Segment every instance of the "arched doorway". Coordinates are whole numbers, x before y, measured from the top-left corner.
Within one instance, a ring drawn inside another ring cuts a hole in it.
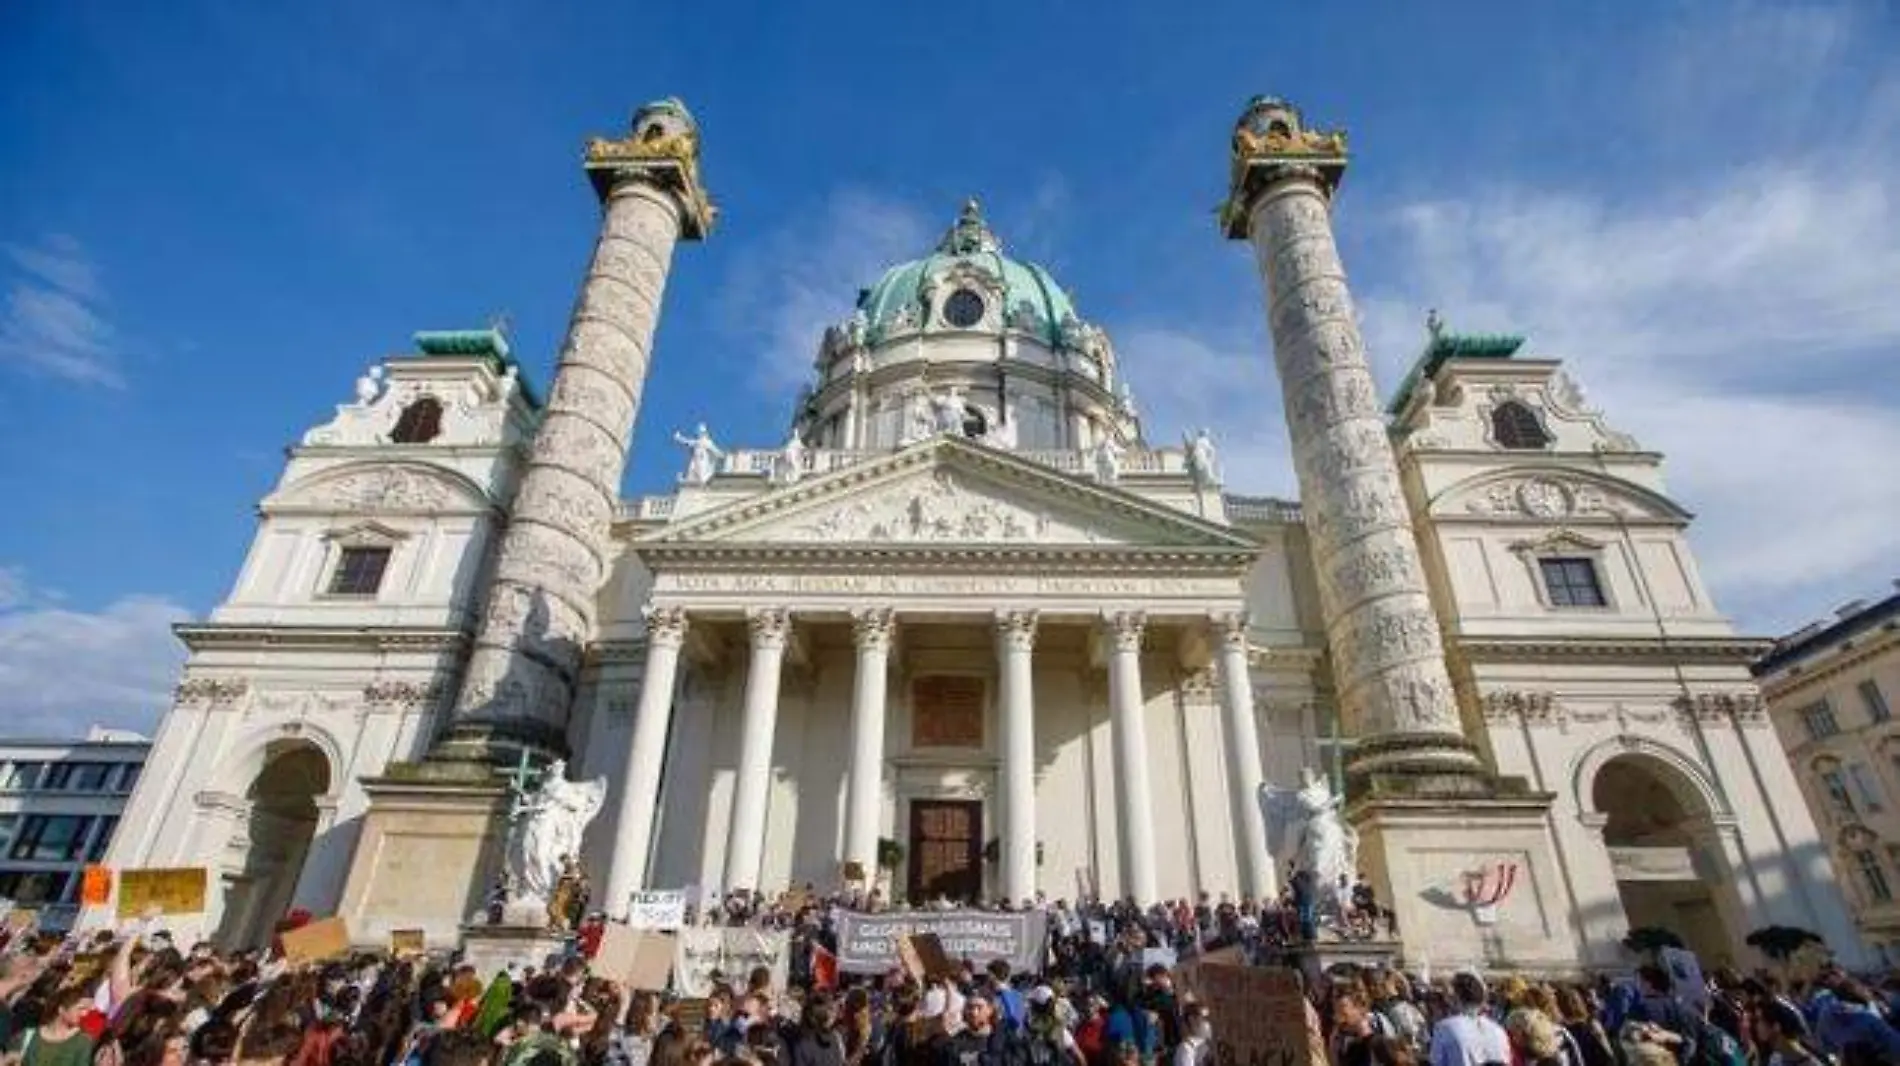
[[[249,807],[244,830],[246,848],[241,866],[224,874],[224,906],[216,941],[233,949],[260,946],[269,940],[277,922],[288,910],[319,822],[318,798],[328,793],[332,781],[329,761],[320,749],[307,741],[289,740],[272,743],[265,751],[263,765],[245,792]]]
[[[1602,833],[1616,880],[1618,894],[1630,929],[1653,927],[1674,931],[1707,965],[1734,963],[1739,936],[1730,917],[1738,905],[1706,798],[1681,770],[1652,755],[1631,752],[1608,759],[1592,781],[1592,805],[1604,819]]]

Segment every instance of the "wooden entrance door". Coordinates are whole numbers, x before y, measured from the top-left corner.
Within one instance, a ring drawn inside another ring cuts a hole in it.
[[[908,898],[913,904],[945,898],[962,903],[976,903],[981,891],[981,801],[913,800],[910,807]]]

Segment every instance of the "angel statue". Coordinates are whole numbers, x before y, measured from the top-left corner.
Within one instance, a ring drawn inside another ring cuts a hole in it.
[[[1296,870],[1310,872],[1319,886],[1332,887],[1342,882],[1351,884],[1355,876],[1359,840],[1357,831],[1345,822],[1339,811],[1344,797],[1333,794],[1328,778],[1309,767],[1302,771],[1302,786],[1296,789],[1280,788],[1270,784],[1262,785],[1262,797],[1270,851],[1278,862],[1291,861]]]
[[[715,461],[725,454],[714,442],[705,424],[698,423],[693,437],[674,432],[675,441],[688,449],[688,463],[681,480],[690,484],[704,485],[712,479],[715,471]]]
[[[604,776],[585,782],[568,781],[565,760],[556,759],[548,765],[535,792],[521,796],[510,836],[506,861],[512,904],[523,912],[545,914],[553,901],[570,857],[579,856],[583,832],[604,804],[608,782]]]

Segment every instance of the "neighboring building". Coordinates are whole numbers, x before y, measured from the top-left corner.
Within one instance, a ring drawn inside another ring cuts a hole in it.
[[[1893,715],[1900,700],[1900,580],[1894,593],[1872,605],[1861,599],[1840,606],[1831,620],[1817,621],[1784,638],[1753,666],[1780,738],[1843,881],[1856,925],[1889,965],[1900,964],[1900,724]]]
[[[581,855],[605,907],[639,887],[781,889],[875,866],[890,840],[908,853],[887,887],[907,899],[950,897],[1271,895],[1278,887],[1260,800],[1317,767],[1346,782],[1363,865],[1429,962],[1602,969],[1628,963],[1616,943],[1632,925],[1672,924],[1711,961],[1745,961],[1743,935],[1770,922],[1815,927],[1851,960],[1858,949],[1818,838],[1775,747],[1746,665],[1767,645],[1737,637],[1702,585],[1687,537],[1690,515],[1664,493],[1660,458],[1611,425],[1553,360],[1521,357],[1517,340],[1431,331],[1418,366],[1385,410],[1369,374],[1330,232],[1329,198],[1345,162],[1343,136],[1307,130],[1287,104],[1256,100],[1235,132],[1226,234],[1256,242],[1302,502],[1236,494],[1206,432],[1169,447],[1147,439],[1118,351],[1046,269],[1011,257],[973,202],[923,255],[870,279],[852,314],[818,339],[812,384],[779,426],[732,427],[761,448],[721,447],[706,428],[676,434],[687,455],[677,492],[621,501],[618,490],[674,241],[705,236],[710,223],[691,118],[673,101],[641,109],[626,140],[593,142],[586,163],[606,204],[600,237],[545,406],[526,390],[499,333],[431,333],[357,382],[356,398],[294,446],[230,595],[204,623],[179,627],[191,656],[111,864],[211,869],[210,932],[228,943],[258,943],[289,906],[342,915],[365,943],[409,927],[450,943],[492,882],[505,797],[497,770],[559,756],[610,790]],[[660,373],[695,373],[690,353],[662,353]]]
[[[0,739],[0,899],[38,912],[43,928],[67,928],[77,914],[82,868],[103,861],[127,801],[138,780],[151,743],[137,733],[93,727],[83,740]]]

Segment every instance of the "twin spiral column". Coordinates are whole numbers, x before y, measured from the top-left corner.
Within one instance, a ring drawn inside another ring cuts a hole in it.
[[[1350,770],[1355,776],[1395,772],[1410,775],[1464,776],[1480,772],[1480,761],[1462,730],[1417,542],[1330,223],[1330,200],[1347,162],[1344,134],[1304,129],[1297,109],[1273,98],[1255,98],[1234,134],[1230,198],[1221,215],[1228,237],[1251,240],[1265,287],[1268,319],[1312,553],[1343,718],[1357,738]]]
[[[524,750],[541,754],[564,750],[567,718],[577,686],[583,650],[594,630],[596,593],[608,575],[610,527],[650,361],[651,346],[675,244],[706,235],[715,214],[698,177],[698,128],[682,104],[670,99],[638,109],[626,140],[594,140],[588,146],[585,166],[603,202],[603,223],[562,348],[546,406],[519,486],[449,733],[436,752],[437,757],[506,763]]]

